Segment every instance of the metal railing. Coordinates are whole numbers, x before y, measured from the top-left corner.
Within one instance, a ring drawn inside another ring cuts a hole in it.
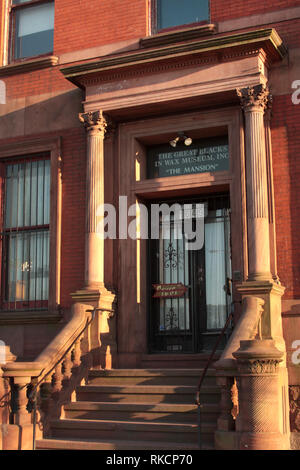
[[[233,317],[234,312],[232,311],[228,316],[225,324],[223,328],[218,337],[214,347],[209,357],[201,375],[198,383],[195,402],[197,406],[198,426],[198,441],[199,449],[203,448],[202,447],[202,443],[201,422],[201,409],[203,405],[201,403],[200,396],[201,388],[205,378],[208,368],[211,363],[219,345]]]

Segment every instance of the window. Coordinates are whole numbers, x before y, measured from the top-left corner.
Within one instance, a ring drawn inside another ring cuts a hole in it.
[[[157,29],[159,30],[174,27],[181,25],[194,23],[207,22],[209,19],[209,4],[208,0],[157,0]]]
[[[11,59],[13,60],[41,55],[53,52],[54,17],[54,1],[46,2],[39,0],[12,0],[11,31]]]
[[[7,310],[47,308],[47,304],[49,288],[49,235],[50,213],[50,156],[44,154],[32,158],[27,157],[12,161],[8,161],[3,164],[4,194],[4,203],[2,241],[2,308]]]

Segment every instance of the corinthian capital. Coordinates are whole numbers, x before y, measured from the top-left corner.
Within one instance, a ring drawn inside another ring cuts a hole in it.
[[[103,115],[103,112],[100,110],[97,111],[84,113],[80,113],[79,115],[79,119],[84,125],[86,127],[87,131],[97,131],[104,134],[106,130],[107,126],[107,121]]]
[[[262,111],[264,111],[270,103],[272,99],[272,95],[271,95],[268,87],[264,84],[260,84],[253,87],[241,88],[236,90],[237,94],[240,99],[241,105],[244,111],[250,110],[252,108],[261,108]]]

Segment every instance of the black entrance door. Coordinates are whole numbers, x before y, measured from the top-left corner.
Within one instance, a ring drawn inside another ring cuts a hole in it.
[[[171,211],[166,215],[159,214],[159,235],[157,239],[152,238],[149,242],[149,340],[150,352],[183,353],[195,353],[212,348],[220,331],[224,324],[230,308],[231,298],[230,293],[227,288],[228,282],[231,277],[229,222],[229,198],[225,196],[219,196],[190,201],[168,201],[168,207],[173,208],[175,202],[181,209],[181,216]],[[189,226],[196,234],[196,230],[203,230],[203,243],[201,243],[201,234],[198,234],[198,243],[192,248],[192,243],[187,245],[185,220],[189,219]]]

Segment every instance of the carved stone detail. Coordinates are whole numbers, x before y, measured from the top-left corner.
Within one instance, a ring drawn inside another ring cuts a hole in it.
[[[239,413],[239,408],[238,393],[238,389],[236,379],[234,379],[234,382],[231,388],[231,399],[233,406],[232,410],[231,411],[231,415],[235,421]]]
[[[300,386],[296,385],[297,386],[289,386],[289,390],[290,412],[290,428],[291,432],[295,432],[300,433]]]
[[[95,131],[103,134],[103,138],[107,127],[107,120],[104,116],[102,110],[98,110],[93,112],[80,113],[79,115],[79,119],[84,125],[88,132],[89,131]]]
[[[245,374],[250,373],[248,374],[255,375],[276,374],[278,370],[278,366],[280,361],[271,359],[263,360],[265,359],[262,359],[258,360],[254,360],[240,361],[239,366],[239,371]]]
[[[241,105],[245,112],[254,107],[264,112],[267,107],[270,100],[273,100],[269,90],[267,86],[263,84],[260,84],[253,87],[241,88],[237,89],[237,94],[240,99]]]

